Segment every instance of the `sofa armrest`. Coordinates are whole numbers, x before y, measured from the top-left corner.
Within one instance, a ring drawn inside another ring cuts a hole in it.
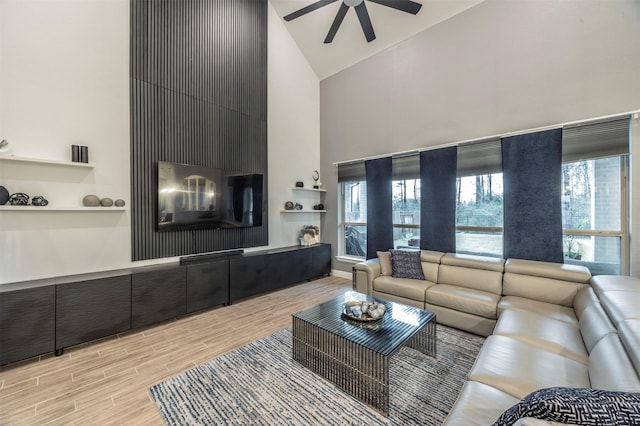
[[[354,289],[359,292],[369,294],[367,295],[372,295],[373,291],[373,280],[377,277],[381,275],[380,264],[378,258],[374,258],[354,265],[354,271],[353,275],[354,285]]]

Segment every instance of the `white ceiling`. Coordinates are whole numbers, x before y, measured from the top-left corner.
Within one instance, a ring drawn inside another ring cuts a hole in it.
[[[423,6],[415,16],[411,14],[365,0],[366,5],[377,39],[367,43],[354,8],[349,9],[332,43],[328,44],[323,43],[339,8],[343,1],[339,0],[288,22],[282,21],[320,79],[323,79],[398,43],[428,28],[486,0],[415,0]],[[291,13],[316,2],[316,0],[270,0],[277,14],[282,18]]]

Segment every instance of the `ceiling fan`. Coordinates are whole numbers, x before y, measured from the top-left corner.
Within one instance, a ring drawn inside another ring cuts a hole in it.
[[[366,7],[365,0],[343,0],[326,37],[324,43],[331,43],[335,36],[344,18],[350,7],[354,8],[367,41],[370,42],[376,38],[374,30]],[[409,0],[367,0],[375,3],[415,15],[421,8],[422,4]],[[335,2],[339,0],[320,0],[289,14],[283,17],[285,21],[290,21],[320,8]]]

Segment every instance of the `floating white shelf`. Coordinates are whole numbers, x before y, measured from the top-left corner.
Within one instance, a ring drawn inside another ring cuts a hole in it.
[[[326,213],[326,210],[310,210],[306,209],[308,210],[281,210],[282,213]]]
[[[326,192],[326,189],[321,188],[317,189],[313,188],[305,188],[295,187],[291,189],[295,191],[302,191],[321,192]]]
[[[0,161],[7,161],[16,162],[31,163],[52,165],[74,167],[94,169],[94,165],[89,163],[71,162],[60,161],[50,160],[31,158],[11,156],[4,155],[0,155]]]
[[[22,206],[2,205],[0,207],[0,211],[64,211],[71,212],[75,211],[90,212],[121,212],[126,211],[126,207],[81,207],[59,206],[34,206],[30,205],[26,206]]]

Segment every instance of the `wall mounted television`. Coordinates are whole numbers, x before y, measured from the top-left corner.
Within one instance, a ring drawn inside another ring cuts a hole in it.
[[[262,226],[263,212],[263,174],[236,172],[200,166],[162,161],[157,162],[157,185],[158,189],[157,210],[157,228],[158,232],[209,229],[236,228]]]

